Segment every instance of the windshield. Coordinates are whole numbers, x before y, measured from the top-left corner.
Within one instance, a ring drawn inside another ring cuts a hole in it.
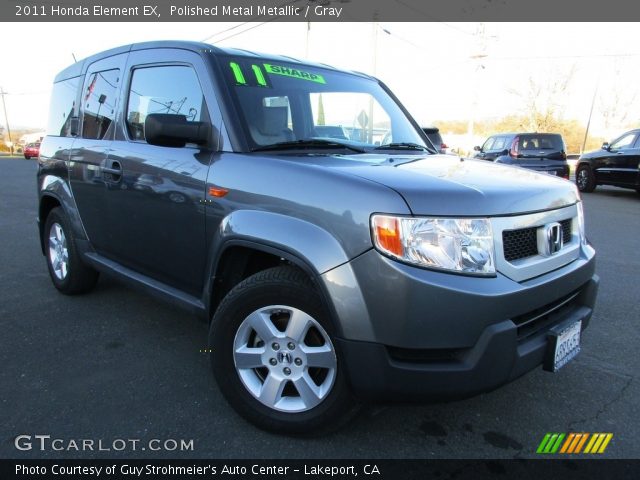
[[[282,144],[283,149],[297,148],[306,141],[327,140],[321,149],[338,148],[344,145],[366,152],[388,144],[412,144],[426,148],[425,141],[395,102],[377,82],[363,77],[312,66],[241,57],[224,56],[219,57],[226,81],[232,94],[232,98],[241,116],[241,123],[251,150],[278,150],[271,146]],[[307,147],[321,144],[308,142]]]

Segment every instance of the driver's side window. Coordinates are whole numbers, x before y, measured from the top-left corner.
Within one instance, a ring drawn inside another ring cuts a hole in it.
[[[623,150],[631,148],[634,142],[636,135],[634,132],[629,134],[625,135],[611,144],[610,146],[610,150]]]
[[[490,137],[490,138],[486,140],[481,149],[481,151],[485,152],[491,150],[495,140],[495,137]]]

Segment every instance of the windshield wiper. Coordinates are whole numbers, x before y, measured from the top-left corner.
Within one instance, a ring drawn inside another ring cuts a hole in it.
[[[373,150],[413,150],[430,151],[426,146],[420,145],[415,143],[405,142],[401,142],[397,143],[391,143],[378,146]]]
[[[287,150],[296,149],[330,148],[338,148],[347,149],[359,153],[366,153],[366,150],[343,143],[334,141],[319,139],[302,139],[293,141],[280,142],[260,147],[254,148],[251,151]]]

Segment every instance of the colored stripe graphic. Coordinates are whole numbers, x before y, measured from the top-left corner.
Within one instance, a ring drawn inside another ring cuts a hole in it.
[[[576,450],[576,448],[582,438],[583,435],[586,435],[584,434],[579,433],[575,435],[574,439],[568,449],[567,453],[571,454],[575,453],[579,453]]]
[[[561,445],[562,441],[565,437],[565,433],[547,433],[540,444],[536,452],[543,454],[553,454],[557,452]]]
[[[547,443],[551,436],[550,432],[549,434],[548,432],[544,437],[536,451],[536,453],[540,454],[544,452],[544,449]]]
[[[604,453],[604,452],[607,447],[613,436],[613,434],[611,433],[607,433],[605,439],[602,444],[598,452],[600,454]]]
[[[592,450],[593,445],[597,439],[597,434],[594,434],[591,438],[587,445],[585,449],[585,453],[591,453],[591,448]]]
[[[614,436],[612,433],[596,433],[592,434],[588,433],[551,433],[546,433],[538,447],[535,453],[542,454],[553,454],[557,453],[564,454],[578,454],[582,453],[589,454],[603,454]]]
[[[574,453],[580,453],[585,443],[589,436],[589,434],[588,433],[584,433],[583,435],[582,433],[582,437],[577,446]]]
[[[601,454],[605,451],[613,436],[613,433],[598,433],[593,435],[592,439],[589,442],[586,449],[585,448],[585,453],[597,454]]]
[[[560,451],[561,455],[562,454],[566,453],[569,447],[573,441],[575,437],[576,434],[574,433],[570,433],[561,450]]]
[[[563,439],[565,438],[565,434],[564,433],[560,433],[562,434],[559,434],[555,443],[552,448],[551,447],[550,453],[555,454],[560,447],[561,444]]]

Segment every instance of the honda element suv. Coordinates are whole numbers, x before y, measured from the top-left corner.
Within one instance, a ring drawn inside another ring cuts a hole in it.
[[[318,433],[341,424],[361,401],[459,398],[489,391],[540,366],[554,372],[579,353],[582,333],[592,316],[598,285],[594,251],[585,238],[582,201],[574,185],[557,177],[486,162],[436,154],[424,133],[385,84],[376,78],[288,58],[185,42],[151,42],[115,48],[70,65],[55,77],[47,136],[43,139],[38,163],[39,235],[52,283],[63,294],[81,294],[94,288],[99,275],[110,275],[208,319],[211,366],[221,392],[240,414],[261,428],[284,433]],[[345,139],[326,135],[326,125],[354,125]]]

